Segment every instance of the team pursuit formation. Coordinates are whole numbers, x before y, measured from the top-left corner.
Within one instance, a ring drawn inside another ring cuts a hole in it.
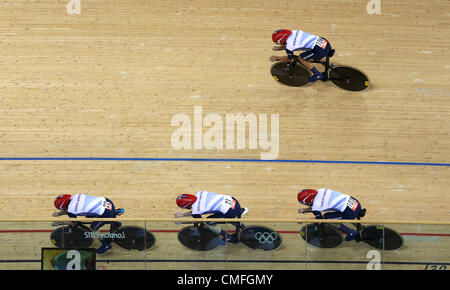
[[[229,195],[199,190],[196,194],[180,194],[176,199],[176,205],[181,209],[174,214],[176,218],[191,217],[189,218],[240,219],[236,222],[192,222],[180,221],[175,224],[187,224],[178,233],[178,240],[184,247],[198,251],[209,251],[229,243],[236,244],[241,243],[247,247],[257,250],[272,251],[280,248],[283,242],[281,235],[276,230],[257,225],[244,225],[241,218],[250,210],[242,206],[236,198]],[[331,223],[312,223],[304,225],[299,231],[299,240],[303,240],[313,246],[321,248],[333,248],[338,246],[344,241],[364,242],[377,249],[392,250],[400,248],[403,244],[401,236],[393,230],[380,226],[362,226],[358,221],[366,214],[366,210],[356,198],[337,191],[325,188],[318,189],[304,189],[297,193],[297,199],[300,204],[306,206],[299,209],[298,214],[312,213],[315,219],[355,220],[354,224],[350,225]],[[369,81],[366,75],[355,68],[329,63],[335,52],[328,39],[299,30],[278,29],[272,33],[272,40],[276,45],[271,48],[275,51],[285,50],[286,56],[271,56],[268,60],[275,62],[271,68],[272,78],[287,86],[300,87],[320,81],[330,81],[339,88],[350,91],[361,91],[369,88]],[[95,239],[99,239],[101,244],[96,253],[102,254],[111,249],[113,243],[126,250],[150,250],[157,241],[151,230],[134,226],[123,226],[119,221],[75,222],[55,222],[51,225],[58,227],[51,233],[50,240],[53,245],[60,248],[89,248]],[[54,217],[66,215],[71,218],[81,217],[94,218],[115,218],[125,213],[125,209],[116,207],[111,199],[81,194],[69,195],[65,194],[57,196],[53,205],[60,211],[53,213]],[[223,228],[223,224],[231,224],[234,228],[234,232],[230,233]],[[109,225],[109,231],[103,235],[98,232],[104,225]],[[320,72],[318,67],[323,67],[324,71]],[[302,53],[296,55],[297,50]]]
[[[244,225],[241,218],[248,212],[247,208],[241,206],[237,199],[229,195],[205,191],[199,191],[195,194],[181,194],[176,199],[177,206],[187,212],[176,211],[175,218],[191,217],[194,219],[203,217],[217,219],[239,219],[239,221],[228,223],[235,227],[234,233],[229,233],[220,226],[228,222],[202,222],[180,221],[175,224],[191,224],[178,231],[178,241],[187,248],[199,251],[207,251],[231,243],[236,244],[241,243],[250,248],[257,250],[270,251],[278,249],[282,244],[282,237],[277,231],[264,226],[254,225]],[[123,226],[120,222],[112,221],[78,222],[55,222],[52,226],[60,226],[51,233],[50,239],[53,245],[60,248],[89,248],[97,237],[102,244],[97,250],[97,254],[102,254],[111,249],[113,242],[123,249],[132,250],[150,250],[157,240],[151,231],[140,227],[132,226]],[[357,222],[352,227],[342,224],[310,223],[299,230],[299,236],[309,244],[321,248],[331,248],[339,246],[343,241],[341,233],[345,234],[345,241],[365,242],[376,249],[392,250],[400,248],[403,244],[401,236],[393,230],[379,226],[363,226]],[[300,204],[308,206],[299,209],[299,213],[312,213],[316,219],[333,219],[358,220],[364,216],[366,211],[356,198],[330,189],[322,188],[317,190],[311,189],[304,189],[297,194],[297,198]],[[60,211],[53,213],[55,217],[65,215],[74,218],[79,216],[89,218],[115,218],[123,214],[126,210],[120,208],[116,209],[113,202],[107,198],[91,196],[83,194],[61,195],[55,198],[54,205]],[[99,234],[97,230],[109,223],[109,232],[105,234]]]

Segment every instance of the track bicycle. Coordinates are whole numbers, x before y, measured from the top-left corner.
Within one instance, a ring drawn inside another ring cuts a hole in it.
[[[139,251],[151,249],[155,243],[156,240],[154,234],[143,228],[135,226],[122,226],[120,227],[112,233],[105,233],[92,231],[87,225],[92,224],[92,222],[71,222],[57,228],[51,233],[50,238],[52,244],[59,248],[90,248],[95,238],[109,238],[123,249],[134,251]]]
[[[349,91],[361,91],[366,90],[369,86],[369,80],[367,76],[358,69],[350,66],[342,65],[334,65],[330,63],[330,58],[334,55],[335,51],[333,48],[326,57],[324,63],[320,60],[314,60],[311,62],[323,64],[326,69],[322,72],[323,78],[321,81],[325,82],[330,81],[339,88]],[[309,79],[311,75],[310,71],[302,66],[299,61],[298,56],[294,56],[292,61],[287,63],[285,62],[277,62],[271,66],[271,71],[272,77],[277,81],[287,86],[300,87],[310,84]]]
[[[372,225],[364,226],[358,223],[353,224],[358,234],[355,240],[358,242],[362,241],[363,242],[374,248],[382,250],[396,250],[401,248],[404,243],[402,236],[394,230],[380,225]],[[337,248],[343,241],[342,235],[338,228],[338,224],[330,223],[312,223],[304,226],[300,232],[301,237],[309,244],[321,248]]]
[[[204,223],[194,223],[193,225],[182,228],[178,234],[178,239],[182,245],[190,249],[198,251],[208,251],[227,244],[225,241],[220,238],[218,234],[207,228]],[[246,246],[254,250],[271,251],[275,250],[281,247],[282,243],[282,239],[279,233],[274,230],[264,226],[252,226],[246,227],[241,224],[238,227],[239,231],[238,236],[238,243],[242,243]],[[230,223],[233,224],[236,226],[236,223]]]

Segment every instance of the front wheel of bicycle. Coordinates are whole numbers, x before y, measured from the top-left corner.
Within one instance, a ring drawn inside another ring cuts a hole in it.
[[[403,239],[400,234],[393,230],[389,228],[375,225],[365,226],[360,234],[362,241],[375,248],[383,250],[397,250],[403,246]]]
[[[59,227],[52,232],[50,236],[50,241],[51,239],[52,244],[59,248],[89,248],[92,244],[94,239],[91,230],[85,226],[81,225],[69,226],[68,225]]]
[[[272,77],[277,81],[283,84],[288,86],[299,87],[309,84],[310,72],[309,74],[308,70],[300,66],[291,63],[277,62],[272,66],[271,71]]]

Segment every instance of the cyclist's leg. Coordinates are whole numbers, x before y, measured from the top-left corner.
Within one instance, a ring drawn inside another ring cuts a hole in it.
[[[312,55],[314,54],[312,53],[305,52],[301,54],[299,58],[299,62],[307,69],[311,71],[313,74],[314,75],[309,78],[309,82],[314,82],[323,78],[323,77],[322,73],[319,72],[312,62],[308,61],[309,57],[307,56]],[[306,59],[304,58],[307,57]]]
[[[245,212],[246,214],[246,209],[241,207],[240,203],[235,199],[233,197],[234,203],[234,207],[229,210],[225,215],[226,218],[241,218],[241,215]],[[241,229],[241,225],[240,221],[235,223],[231,223],[235,226],[235,233],[227,240],[230,242],[234,243],[238,243],[239,241],[239,234]]]
[[[111,248],[112,236],[112,235],[122,224],[119,222],[99,222],[95,227],[98,229],[102,226],[106,224],[110,224],[110,228],[108,237],[101,239],[101,243],[102,243],[101,247],[97,249],[97,253],[101,254],[105,252]],[[116,216],[116,212],[115,207],[112,201],[108,199],[105,200],[110,203],[111,207],[112,208],[106,209],[105,208],[105,212],[99,217],[104,218],[115,218]]]
[[[311,61],[314,60],[321,59],[325,57],[331,49],[331,46],[327,40],[327,43],[324,48],[317,45],[310,51],[302,52],[304,53],[300,54],[299,60],[302,65],[313,73],[313,75],[309,80],[310,82],[314,82],[323,78],[323,77],[322,73],[320,73]]]
[[[346,238],[345,239],[346,241],[350,241],[356,238],[357,234],[357,231],[349,228],[343,224],[340,224],[339,226],[339,230],[346,234]],[[345,211],[343,212],[335,211],[337,212],[329,212],[324,214],[324,218],[327,219],[348,219],[347,215],[346,215]]]
[[[226,232],[225,232],[217,222],[207,222],[206,225],[208,228],[220,236],[222,240],[229,242],[237,243],[238,241],[238,237],[240,229],[240,223],[231,223],[236,227],[235,234],[227,236]],[[225,214],[221,213],[218,213],[208,216],[208,218],[240,218],[240,215],[245,211],[241,211],[241,207],[239,203],[236,199],[233,198],[233,207],[228,210]]]
[[[221,235],[225,236],[225,232],[222,229],[218,222],[205,222],[205,227],[209,229],[215,233],[219,235]],[[217,213],[206,217],[209,218],[224,218],[224,215],[221,213]]]

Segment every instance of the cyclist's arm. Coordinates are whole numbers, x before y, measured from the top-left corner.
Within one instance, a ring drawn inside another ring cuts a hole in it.
[[[192,216],[196,217],[192,214],[192,211],[190,211],[183,213],[179,211],[175,214],[176,219],[177,218],[188,217],[194,217]]]
[[[271,56],[270,59],[270,61],[275,62],[275,61],[290,62],[290,60],[288,56]]]
[[[70,213],[65,210],[60,210],[62,211],[56,212],[52,215],[55,217],[57,217],[63,215],[67,215],[71,218],[76,218],[77,216]],[[68,225],[72,225],[76,223],[77,222],[52,222],[52,226]]]
[[[67,213],[67,211],[65,210],[59,210],[61,211],[55,212],[51,215],[54,217],[63,216],[61,215],[66,215]]]
[[[312,212],[312,207],[307,207],[309,208],[300,208],[298,212],[301,213],[308,213]]]
[[[298,212],[301,213],[313,213],[313,215],[314,215],[316,219],[323,219],[323,217],[320,211],[318,211],[312,210],[312,207],[307,207],[309,208],[300,208]]]
[[[273,46],[272,50],[277,51],[284,50],[286,49],[286,45],[281,45],[279,46]]]

